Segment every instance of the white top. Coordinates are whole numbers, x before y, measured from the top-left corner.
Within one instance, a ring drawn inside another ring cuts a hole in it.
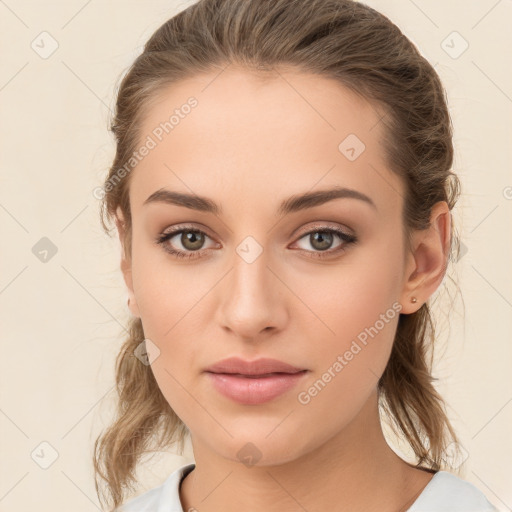
[[[489,502],[483,493],[472,484],[447,471],[437,471],[422,492],[407,512],[498,512],[496,508]],[[196,467],[194,463],[189,463],[178,468],[160,485],[128,501],[117,509],[118,512],[183,512],[179,495],[179,487],[183,478]]]

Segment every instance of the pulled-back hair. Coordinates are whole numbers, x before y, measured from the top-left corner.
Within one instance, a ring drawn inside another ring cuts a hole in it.
[[[451,211],[460,193],[460,181],[451,171],[453,156],[452,127],[443,87],[435,70],[411,42],[388,18],[364,4],[348,0],[201,0],[166,21],[149,39],[121,82],[111,129],[116,139],[116,154],[104,184],[100,215],[103,228],[110,234],[106,221],[113,219],[118,208],[123,212],[125,238],[121,241],[125,255],[131,258],[131,217],[129,193],[130,174],[125,168],[140,143],[142,122],[153,99],[171,84],[201,73],[221,71],[232,64],[263,79],[274,71],[290,69],[334,79],[383,111],[385,159],[389,169],[401,177],[405,185],[402,219],[406,250],[411,250],[411,233],[428,228],[432,207],[437,201],[446,201]],[[171,408],[161,392],[150,367],[134,356],[135,349],[145,338],[140,318],[131,317],[129,332],[116,361],[117,415],[113,424],[96,439],[93,459],[96,476],[96,489],[99,494],[98,476],[106,483],[113,508],[119,507],[135,479],[135,471],[141,456],[153,448],[161,450],[177,442],[182,449],[188,429]],[[444,403],[433,384],[432,370],[435,335],[430,303],[426,302],[414,313],[400,315],[390,359],[378,385],[380,407],[397,435],[403,436],[415,454],[417,466],[437,471],[443,467],[447,452],[460,445],[447,416]],[[449,262],[459,255],[459,240],[452,229]]]

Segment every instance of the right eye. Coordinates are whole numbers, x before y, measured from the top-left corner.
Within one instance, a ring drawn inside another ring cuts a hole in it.
[[[180,227],[169,231],[165,231],[159,234],[155,241],[158,244],[162,245],[165,251],[178,258],[197,258],[201,256],[202,251],[200,251],[204,243],[205,237],[210,238],[204,232],[196,228],[186,228]],[[169,242],[176,237],[183,248],[183,249],[177,248],[179,249],[174,248]],[[179,237],[176,235],[182,235]]]

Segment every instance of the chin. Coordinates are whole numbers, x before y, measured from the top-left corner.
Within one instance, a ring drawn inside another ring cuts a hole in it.
[[[279,427],[275,430],[275,426],[279,423],[274,422],[272,428],[263,427],[259,429],[253,425],[252,431],[248,430],[238,433],[228,429],[234,437],[229,439],[228,444],[219,449],[220,444],[216,444],[212,447],[220,456],[232,461],[240,463],[248,468],[255,467],[275,466],[285,464],[293,461],[300,457],[307,450],[295,440],[293,435],[283,430],[279,436],[278,433]],[[269,437],[269,432],[272,432]]]

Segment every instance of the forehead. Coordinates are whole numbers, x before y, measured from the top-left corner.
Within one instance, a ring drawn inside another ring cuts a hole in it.
[[[385,127],[381,120],[383,112],[334,80],[316,75],[288,71],[262,76],[229,67],[225,71],[198,75],[171,85],[160,91],[148,107],[139,133],[139,147],[145,144],[153,146],[132,171],[130,190],[132,207],[137,208],[156,190],[163,187],[190,193],[215,197],[222,203],[222,195],[232,192],[246,205],[261,206],[261,201],[280,203],[281,199],[294,194],[335,185],[357,189],[371,197],[384,215],[400,207],[403,193],[401,180],[388,169],[384,157],[382,135]]]

